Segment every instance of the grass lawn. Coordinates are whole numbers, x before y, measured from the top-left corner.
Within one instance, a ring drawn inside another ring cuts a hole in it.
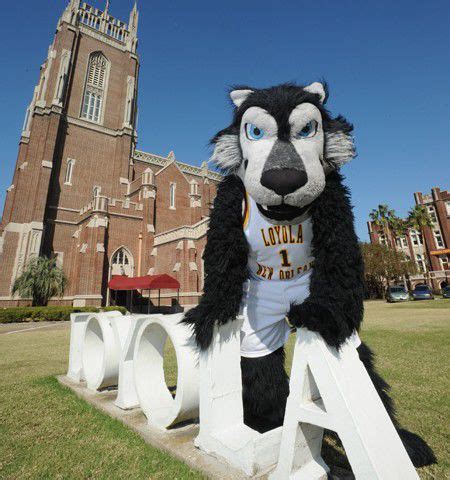
[[[6,327],[0,326],[0,478],[75,478],[186,479],[203,477],[181,463],[145,444],[138,435],[86,404],[56,382],[52,376],[66,372],[69,340],[68,325],[61,325],[5,335]],[[421,469],[420,476],[424,479],[450,479],[448,426],[450,417],[449,387],[450,301],[436,300],[401,304],[388,304],[384,302],[367,302],[364,326],[361,337],[376,351],[378,368],[391,384],[400,419],[405,427],[421,435],[431,444],[438,458],[438,465]],[[168,347],[166,360],[168,384],[173,384],[176,368],[172,350]],[[293,338],[288,344],[288,361],[291,357]]]

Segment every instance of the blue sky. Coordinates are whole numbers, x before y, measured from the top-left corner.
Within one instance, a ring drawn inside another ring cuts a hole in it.
[[[161,154],[174,150],[178,160],[198,165],[209,156],[208,142],[214,133],[228,124],[232,112],[225,93],[230,84],[245,84],[261,87],[287,81],[306,83],[325,77],[330,87],[329,109],[335,114],[341,113],[354,123],[358,157],[344,168],[355,208],[357,233],[362,240],[367,240],[366,223],[368,212],[380,203],[387,203],[402,215],[413,205],[413,191],[428,192],[432,186],[450,188],[450,4],[448,0],[350,1],[300,1],[296,0],[245,2],[241,0],[215,1],[141,0],[139,29],[141,64],[139,103],[139,149]],[[24,114],[59,16],[66,4],[66,0],[24,0],[8,3],[7,14],[0,30],[0,102],[1,106],[0,125],[0,203],[3,207],[5,192],[11,181]],[[132,4],[131,0],[111,0],[110,14],[127,21]],[[93,4],[102,8],[103,0]]]

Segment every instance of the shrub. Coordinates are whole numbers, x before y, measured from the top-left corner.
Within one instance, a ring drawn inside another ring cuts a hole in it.
[[[13,307],[0,309],[0,323],[30,322],[49,321],[69,321],[71,313],[89,312],[110,311],[117,310],[124,314],[127,310],[123,307],[82,307],[60,306],[49,306],[45,307]]]
[[[56,265],[56,258],[38,257],[34,257],[29,261],[21,275],[15,280],[12,291],[13,294],[17,292],[21,298],[27,298],[32,297],[32,306],[46,306],[51,297],[57,296],[62,297],[67,284],[67,279],[64,274],[63,270]]]

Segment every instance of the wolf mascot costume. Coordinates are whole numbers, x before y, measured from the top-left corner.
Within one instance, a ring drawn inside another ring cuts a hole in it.
[[[363,263],[353,223],[353,216],[347,188],[343,184],[339,168],[355,156],[351,125],[341,116],[333,118],[324,107],[327,97],[327,87],[317,82],[305,87],[287,84],[265,89],[237,88],[230,95],[235,107],[233,123],[213,138],[215,147],[212,160],[227,174],[219,186],[211,216],[204,257],[206,275],[203,296],[198,306],[186,313],[184,321],[192,325],[198,347],[207,350],[212,340],[214,325],[221,325],[234,320],[239,313],[244,316],[241,338],[241,358],[245,423],[260,433],[282,425],[289,387],[284,365],[284,345],[290,329],[286,319],[295,327],[305,327],[320,334],[329,345],[337,348],[348,339],[353,342],[415,465],[423,465],[434,461],[433,453],[419,437],[398,427],[387,383],[374,371],[372,351],[357,337],[363,314]]]

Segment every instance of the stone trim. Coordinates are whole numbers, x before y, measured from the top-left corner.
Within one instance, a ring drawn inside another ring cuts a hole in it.
[[[52,169],[53,167],[53,162],[44,160],[42,162],[42,167]]]
[[[55,206],[52,205],[48,207],[49,209],[58,210],[69,212],[71,212],[79,214],[80,210],[81,209],[77,209],[65,207]]]
[[[208,230],[209,217],[206,217],[196,224],[192,226],[184,226],[156,235],[154,239],[154,245],[156,246],[182,239],[187,239],[196,240],[207,234],[207,228]]]
[[[110,212],[108,212],[110,216],[116,216],[121,217],[138,220],[143,220],[143,217],[139,216],[140,217],[136,216],[119,213],[108,211]]]
[[[46,223],[53,224],[63,224],[75,226],[80,225],[78,224],[82,222],[74,222],[66,220],[56,219],[46,219]]]
[[[221,181],[223,177],[220,173],[204,168],[196,166],[181,162],[176,160],[175,162],[182,173],[187,174],[208,178],[217,181]],[[168,162],[172,163],[171,159],[154,154],[138,150],[134,150],[133,159],[139,161],[149,164],[156,165],[162,167],[166,167]]]
[[[100,217],[97,215],[93,215],[87,224],[87,228],[97,228],[102,227],[107,228],[108,226],[108,218],[106,217]]]
[[[44,223],[40,222],[20,223],[10,222],[4,228],[5,233],[6,231],[14,233],[22,233],[26,228],[33,229],[42,230],[43,228],[43,224]]]
[[[126,135],[135,136],[135,132],[130,132],[129,128],[118,129],[114,130],[99,124],[84,119],[67,116],[67,123],[75,125],[84,128],[89,129],[105,134],[115,137]]]
[[[41,222],[19,223],[11,222],[4,227],[4,232],[11,232],[19,234],[15,254],[14,264],[11,277],[10,286],[12,285],[16,277],[20,275],[24,266],[28,260],[33,257],[38,256],[40,252],[43,233],[43,223]]]
[[[125,44],[114,38],[99,31],[92,29],[88,26],[82,23],[81,22],[78,26],[81,32],[89,36],[123,52],[129,51]]]

